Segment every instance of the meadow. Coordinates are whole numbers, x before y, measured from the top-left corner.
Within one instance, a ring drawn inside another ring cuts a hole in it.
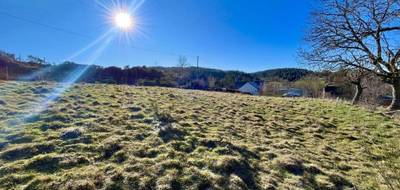
[[[293,99],[266,97],[154,87],[138,87],[122,85],[88,84],[78,84],[69,89],[39,114],[32,114],[32,109],[39,106],[49,95],[56,84],[44,82],[1,82],[0,87],[0,189],[352,189],[399,189],[400,173],[400,124],[384,114],[349,105],[344,102],[303,98]]]

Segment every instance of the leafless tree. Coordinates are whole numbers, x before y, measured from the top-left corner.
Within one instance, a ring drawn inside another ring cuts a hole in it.
[[[180,56],[178,59],[178,63],[177,67],[179,68],[179,73],[178,77],[180,81],[178,83],[182,82],[183,79],[185,74],[185,68],[189,66],[189,64],[187,58],[184,56]]]
[[[295,82],[294,81],[293,87],[298,88],[299,88],[305,91],[305,95],[312,98],[316,98],[321,97],[324,86],[324,81],[320,78],[316,76],[307,76]]]
[[[282,91],[284,88],[288,88],[289,84],[289,82],[287,81],[270,81],[263,85],[263,95],[272,96],[282,96]]]
[[[368,76],[364,78],[363,86],[364,88],[363,93],[361,98],[361,102],[366,104],[372,108],[373,108],[377,105],[386,105],[384,104],[388,102],[383,100],[384,96],[390,94],[391,90],[391,89],[390,85],[382,82],[381,78],[380,78],[375,75],[368,75]]]
[[[178,67],[183,68],[189,66],[187,58],[184,56],[180,56],[178,59]]]
[[[359,103],[360,101],[365,88],[367,88],[366,85],[367,82],[371,73],[368,72],[362,69],[355,68],[357,69],[350,69],[344,70],[346,77],[351,84],[355,87],[355,91],[354,95],[352,99],[352,104],[354,105]]]
[[[400,45],[399,41],[400,37],[400,5],[399,0],[322,0],[322,8],[312,13],[312,25],[311,30],[306,38],[309,46],[300,54],[311,64],[323,65],[332,68],[359,69],[379,76],[386,83],[392,85],[393,96],[393,100],[388,109],[400,109]]]

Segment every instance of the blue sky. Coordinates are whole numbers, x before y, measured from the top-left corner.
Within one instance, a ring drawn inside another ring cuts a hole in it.
[[[135,12],[141,32],[132,32],[129,42],[120,36],[111,42],[94,64],[104,66],[138,66],[142,65],[153,66],[177,66],[178,54],[187,56],[190,64],[195,65],[195,55],[200,55],[200,66],[228,70],[239,70],[249,72],[259,71],[273,68],[292,67],[304,67],[296,62],[296,51],[301,45],[303,37],[307,27],[309,12],[312,7],[312,0],[163,0],[148,0]],[[32,55],[43,57],[52,62],[59,63],[81,49],[106,32],[112,27],[105,11],[92,0],[0,0],[0,25],[2,26],[0,38],[0,49],[23,56]],[[79,33],[87,37],[83,37],[59,31],[6,16],[4,13],[48,25]],[[94,50],[89,50],[72,60],[83,64]],[[111,0],[101,0],[106,4],[110,4]]]

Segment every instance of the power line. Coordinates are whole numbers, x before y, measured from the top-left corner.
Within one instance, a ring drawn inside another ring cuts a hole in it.
[[[198,56],[186,54],[182,54],[171,52],[159,50],[152,49],[139,47],[137,46],[131,45],[129,46],[133,48],[133,49],[137,49],[145,51],[150,52],[158,53],[167,55],[180,56],[185,56],[193,58],[195,58]]]
[[[5,68],[6,70],[5,69],[6,75],[6,79],[8,82],[9,78],[9,71],[8,66],[7,64]]]
[[[22,21],[33,24],[48,28],[53,30],[69,34],[88,39],[90,39],[90,36],[86,35],[76,32],[65,29],[59,27],[46,24],[29,19],[13,15],[6,12],[0,11],[0,15],[6,16],[14,19]]]
[[[11,14],[6,12],[0,11],[0,15],[1,15],[18,20],[43,27],[53,30],[65,33],[79,37],[87,39],[92,39],[91,36],[87,35],[77,32],[69,30],[55,26],[43,23],[30,19],[25,18]],[[186,54],[182,54],[171,52],[164,51],[152,49],[139,47],[138,46],[130,45],[133,49],[138,49],[144,51],[157,53],[162,54],[178,56],[186,56],[194,58],[198,56]]]
[[[199,62],[200,58],[198,55],[196,58],[196,78],[198,81],[199,77]]]

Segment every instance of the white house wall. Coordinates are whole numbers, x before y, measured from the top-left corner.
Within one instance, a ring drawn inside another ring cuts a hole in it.
[[[253,95],[258,95],[260,94],[258,89],[248,83],[247,83],[244,85],[240,88],[239,87],[239,91],[245,93],[249,93]]]

